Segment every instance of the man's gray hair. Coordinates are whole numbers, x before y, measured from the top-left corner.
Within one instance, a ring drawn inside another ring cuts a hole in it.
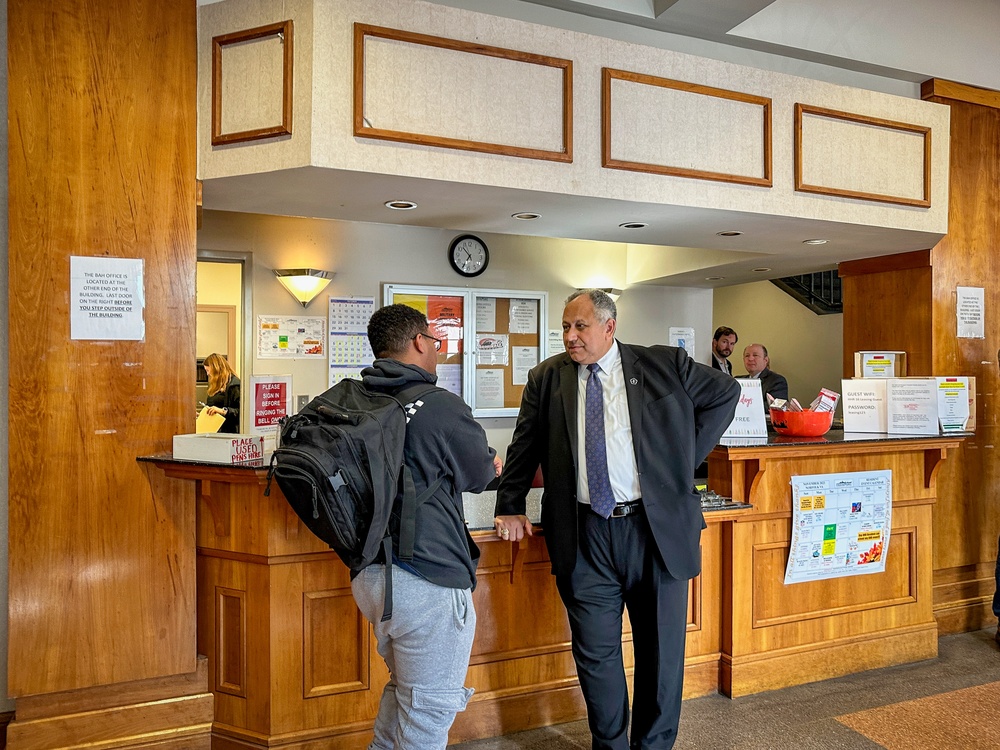
[[[617,308],[615,303],[607,293],[600,289],[593,288],[574,291],[566,300],[567,305],[578,297],[586,295],[594,305],[596,317],[601,323],[605,323],[609,320],[617,320]]]

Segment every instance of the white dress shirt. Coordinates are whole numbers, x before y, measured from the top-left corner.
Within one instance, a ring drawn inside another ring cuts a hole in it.
[[[611,349],[596,363],[600,366],[599,378],[602,389],[605,436],[610,483],[617,504],[630,502],[641,498],[622,364],[617,341],[613,341]],[[578,365],[577,434],[578,457],[577,488],[579,502],[590,504],[585,449],[585,426],[586,390],[590,372],[585,365]]]

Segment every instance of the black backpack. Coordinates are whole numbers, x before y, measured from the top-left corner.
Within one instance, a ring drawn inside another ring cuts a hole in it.
[[[382,622],[392,618],[391,587],[392,537],[389,530],[391,516],[396,513],[399,532],[399,560],[412,560],[416,506],[437,491],[440,480],[416,498],[411,473],[402,461],[407,416],[405,407],[438,387],[423,383],[404,389],[393,395],[368,389],[358,380],[346,379],[313,400],[295,415],[282,420],[280,443],[271,458],[266,496],[273,478],[300,519],[320,539],[331,547],[354,575],[381,556],[386,565],[385,606]]]

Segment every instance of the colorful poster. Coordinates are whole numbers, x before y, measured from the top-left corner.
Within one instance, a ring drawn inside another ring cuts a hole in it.
[[[792,476],[792,535],[784,583],[789,584],[856,575],[884,572],[891,529],[891,470]]]
[[[441,354],[448,356],[461,354],[464,331],[464,323],[463,298],[455,296],[441,296],[431,295],[426,297],[426,314],[432,335],[442,340]]]
[[[258,316],[257,337],[257,358],[275,358],[279,359],[294,358],[321,359],[326,357],[326,318],[320,317]]]

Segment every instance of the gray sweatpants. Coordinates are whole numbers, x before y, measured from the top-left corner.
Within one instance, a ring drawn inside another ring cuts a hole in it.
[[[353,595],[360,610],[373,625],[379,652],[389,668],[390,678],[383,692],[369,750],[443,750],[447,745],[448,731],[457,713],[465,708],[474,690],[464,687],[475,630],[476,616],[470,590],[445,588],[429,582],[393,565],[393,616],[388,622],[380,622],[384,600],[384,565],[373,564],[363,570],[352,582]]]

